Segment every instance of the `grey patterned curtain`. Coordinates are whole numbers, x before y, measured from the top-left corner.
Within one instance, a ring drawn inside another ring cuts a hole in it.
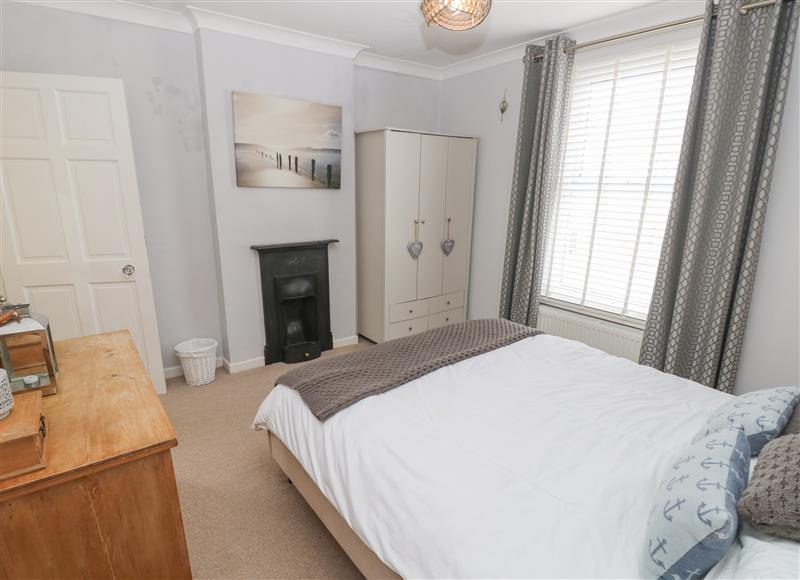
[[[574,54],[574,41],[562,36],[546,41],[545,46],[528,46],[524,60],[524,76],[510,206],[500,305],[500,317],[531,326],[537,323],[542,271],[553,197],[556,191],[560,169],[560,161]]]
[[[640,362],[727,392],[733,390],[755,277],[763,226],[798,23],[796,1],[779,1],[776,5],[739,13],[741,0],[720,0],[715,13],[713,0],[708,0],[700,49],[671,209],[669,214],[650,312],[646,322]]]

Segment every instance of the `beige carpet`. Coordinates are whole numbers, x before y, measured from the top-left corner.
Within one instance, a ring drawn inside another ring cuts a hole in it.
[[[177,433],[178,447],[172,451],[192,570],[195,578],[358,578],[360,574],[268,454],[266,433],[253,431],[249,427],[258,406],[269,391],[276,377],[287,369],[287,365],[277,364],[233,375],[218,368],[216,382],[203,387],[187,387],[182,378],[169,381],[167,394],[160,397]],[[364,347],[360,345],[326,352],[323,356],[333,356]]]

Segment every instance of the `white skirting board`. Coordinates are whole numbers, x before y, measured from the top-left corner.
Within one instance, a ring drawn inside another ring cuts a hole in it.
[[[333,339],[333,347],[334,349],[343,347],[358,344],[359,338],[356,334],[355,336],[346,337],[338,339]]]
[[[229,374],[233,374],[265,366],[265,358],[262,356],[256,358],[235,362],[228,361],[227,359],[223,359],[223,365],[225,369]]]
[[[223,366],[229,374],[233,374],[264,366],[264,356],[242,361],[233,362],[223,359],[219,366]],[[354,345],[358,343],[358,335],[333,340],[333,349]]]
[[[183,376],[183,371],[181,365],[176,365],[178,366],[166,367],[165,366],[164,371],[165,379],[169,379]],[[216,362],[216,368],[219,368],[223,366],[223,357],[217,357]]]
[[[638,362],[642,339],[642,331],[637,329],[612,322],[549,306],[541,305],[537,328],[548,334],[579,341],[615,356],[629,359]]]

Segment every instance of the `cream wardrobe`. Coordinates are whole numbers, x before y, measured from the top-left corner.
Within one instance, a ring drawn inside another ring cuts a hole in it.
[[[381,342],[464,320],[468,287],[477,139],[471,138],[388,129],[356,134],[358,303],[358,332],[371,340]]]

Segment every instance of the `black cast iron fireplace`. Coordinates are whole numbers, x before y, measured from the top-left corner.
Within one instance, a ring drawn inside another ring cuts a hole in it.
[[[308,242],[251,246],[259,255],[266,338],[265,361],[267,365],[277,362],[295,363],[319,357],[322,351],[332,349],[332,336],[330,328],[330,314],[328,260],[327,246],[339,240],[323,240]]]

